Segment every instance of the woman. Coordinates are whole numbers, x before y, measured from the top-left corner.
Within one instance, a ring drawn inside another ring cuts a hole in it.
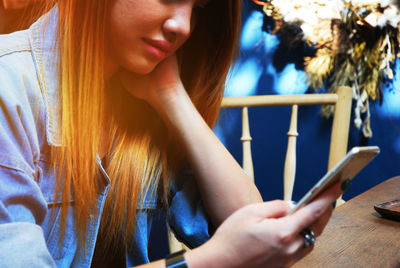
[[[148,264],[147,249],[148,235],[151,225],[151,210],[163,207],[167,212],[169,224],[179,238],[196,249],[181,255],[180,262],[186,262],[188,267],[257,267],[290,265],[311,251],[313,241],[302,230],[309,227],[319,236],[331,214],[330,204],[342,193],[338,184],[290,217],[286,215],[290,207],[283,201],[263,202],[258,191],[210,129],[215,122],[222,97],[224,83],[234,52],[239,22],[240,0],[85,0],[59,0],[56,6],[27,30],[0,37],[0,117],[1,136],[0,141],[0,263],[4,267],[26,265],[70,267],[145,265],[149,267],[166,267],[165,259]],[[168,258],[167,267],[174,265],[175,259]],[[47,3],[42,10],[48,10],[53,3]],[[211,231],[216,229],[214,235],[208,240]]]

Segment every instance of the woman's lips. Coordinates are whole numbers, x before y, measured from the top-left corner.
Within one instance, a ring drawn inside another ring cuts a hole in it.
[[[165,58],[169,53],[173,51],[173,45],[170,43],[166,41],[162,40],[158,40],[143,38],[144,42],[145,42],[145,46],[148,52],[152,55],[161,60]]]

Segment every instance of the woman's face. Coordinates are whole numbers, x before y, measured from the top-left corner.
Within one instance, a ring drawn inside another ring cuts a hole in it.
[[[178,50],[189,37],[193,29],[196,20],[197,10],[203,8],[208,0],[114,0],[111,7],[111,13],[107,29],[107,46],[106,63],[107,69],[112,71],[122,67],[132,72],[143,74],[150,73],[155,67],[159,63],[164,59]]]

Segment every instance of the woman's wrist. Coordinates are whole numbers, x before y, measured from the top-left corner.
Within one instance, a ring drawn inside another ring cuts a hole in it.
[[[194,107],[189,97],[184,88],[180,88],[182,89],[166,90],[158,94],[156,93],[150,98],[152,99],[148,101],[152,107],[156,110],[159,115],[167,125],[171,126],[175,129],[180,127],[174,125],[181,124],[188,119],[187,115],[192,114],[196,112]],[[190,116],[189,119],[193,119]]]
[[[190,100],[189,96],[184,96],[188,94],[183,87],[184,86],[176,85],[176,87],[171,89],[165,88],[160,90],[156,90],[150,93],[151,95],[147,101],[153,108],[157,110],[158,113],[162,114],[166,113],[172,109],[174,110],[179,108],[182,104],[182,102],[188,99]]]
[[[210,258],[205,251],[203,246],[201,246],[197,248],[190,251],[187,251],[184,255],[187,265],[190,268],[197,268],[208,267],[212,268],[209,266],[207,266],[207,262],[209,262],[205,260]]]
[[[205,267],[210,268],[231,267],[229,260],[224,261],[224,256],[223,256],[226,252],[224,248],[216,246],[210,241],[195,249],[186,252],[184,255],[187,265],[187,267],[192,268],[203,268]]]

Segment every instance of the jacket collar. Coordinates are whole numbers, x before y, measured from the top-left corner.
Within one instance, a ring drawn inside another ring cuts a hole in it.
[[[46,134],[48,145],[61,146],[61,122],[59,117],[60,107],[59,80],[59,59],[57,38],[58,22],[58,8],[55,7],[35,22],[29,29],[29,41],[31,46],[33,59],[36,66],[39,85],[46,103]]]

